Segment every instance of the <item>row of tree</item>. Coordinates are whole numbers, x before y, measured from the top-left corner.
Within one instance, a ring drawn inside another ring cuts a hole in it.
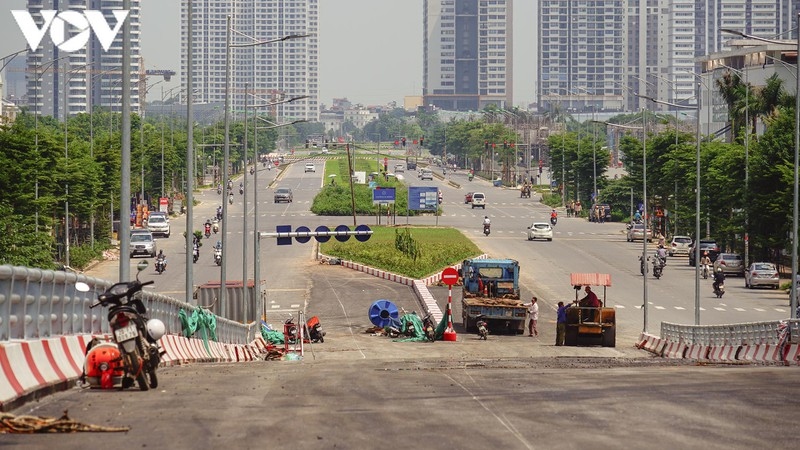
[[[66,124],[49,117],[38,117],[23,111],[12,124],[0,128],[0,249],[0,263],[46,268],[53,268],[65,263],[65,233],[69,230],[70,266],[81,267],[109,245],[112,232],[112,219],[118,221],[121,178],[121,115],[96,109],[92,114],[80,114],[69,118]],[[138,203],[143,192],[153,208],[161,196],[184,197],[187,136],[185,122],[163,117],[143,119],[134,114],[131,119],[131,181],[132,205]],[[204,177],[204,172],[221,174],[224,154],[224,125],[194,126],[195,170],[199,182],[212,183],[212,177]],[[230,170],[241,170],[245,123],[236,120],[230,127]],[[321,131],[321,124],[300,124],[281,128],[280,135],[301,143],[300,137]],[[261,154],[273,151],[279,132],[275,128],[258,131],[258,149]],[[255,133],[252,120],[248,128],[248,161],[253,159]],[[68,210],[70,223],[64,225]]]

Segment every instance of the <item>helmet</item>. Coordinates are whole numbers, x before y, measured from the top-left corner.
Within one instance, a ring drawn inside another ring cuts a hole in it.
[[[488,219],[488,216],[485,216],[485,219]]]
[[[659,248],[662,249],[664,248],[664,245],[663,244],[659,244]]]
[[[719,267],[715,270],[719,273],[723,272],[722,271],[722,268],[720,267]]]
[[[147,321],[146,327],[148,334],[153,341],[157,341],[166,333],[166,329],[164,324],[161,320],[157,319],[151,319]]]

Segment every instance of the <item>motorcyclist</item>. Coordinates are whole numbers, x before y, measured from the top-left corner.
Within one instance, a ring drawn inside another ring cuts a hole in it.
[[[640,211],[637,210],[634,215],[633,218],[634,222],[636,223],[640,223],[642,219],[642,217]]]
[[[656,254],[661,261],[662,265],[666,265],[667,257],[667,252],[664,246],[665,245],[659,245],[659,247],[656,252]]]
[[[207,218],[204,224],[204,228],[206,236],[207,236],[210,234],[211,230],[211,220]]]
[[[707,251],[705,251],[700,261],[700,266],[704,274],[704,277],[707,277],[707,273],[709,269],[711,266],[711,261]]]
[[[718,267],[715,272],[714,275],[713,289],[715,291],[719,290],[719,286],[724,283],[725,277],[724,272],[723,272],[721,267]]]
[[[557,219],[558,215],[556,210],[554,208],[551,212],[550,217],[552,219]]]
[[[216,216],[218,220],[221,220],[222,218],[222,206],[218,206],[216,210]]]
[[[228,180],[227,187],[228,190],[230,191],[232,188],[232,180]]]
[[[167,259],[164,253],[163,254],[163,249],[160,249],[156,259],[156,263],[161,262],[163,265],[163,270],[166,270],[167,266]]]
[[[484,227],[490,226],[491,221],[490,220],[487,215],[486,217],[485,215],[483,222]]]

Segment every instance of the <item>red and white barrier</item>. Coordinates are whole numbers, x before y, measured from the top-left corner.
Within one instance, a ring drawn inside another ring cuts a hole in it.
[[[688,346],[688,347],[684,355],[684,359],[701,360],[706,360],[709,350],[709,346],[701,344],[692,344]]]
[[[681,342],[673,342],[667,341],[666,345],[663,352],[662,357],[666,358],[675,359],[682,359],[688,347],[685,343]]]
[[[739,345],[724,345],[722,346],[713,346],[709,348],[707,359],[711,361],[718,362],[726,362],[735,361]]]
[[[773,344],[758,344],[754,345],[748,345],[742,346],[737,359],[741,361],[760,362],[782,362],[783,358],[780,346]]]
[[[785,347],[785,353],[784,358],[785,364],[790,365],[800,365],[800,344],[795,343]]]

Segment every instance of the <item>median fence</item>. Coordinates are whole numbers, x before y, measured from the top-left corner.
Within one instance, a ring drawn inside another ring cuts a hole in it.
[[[4,265],[0,269],[0,410],[6,411],[38,397],[71,387],[82,373],[87,345],[93,337],[112,339],[107,316],[107,309],[102,307],[90,308],[96,302],[97,296],[114,283],[108,281],[63,271],[54,271]],[[162,362],[163,366],[196,362],[243,362],[258,359],[258,355],[266,352],[267,344],[263,341],[258,323],[243,324],[215,316],[215,340],[209,339],[208,332],[200,337],[185,336],[180,316],[195,311],[199,307],[163,295],[142,291],[141,296],[150,317],[160,319],[166,326],[167,334],[159,341],[165,353]],[[89,292],[76,291],[75,284],[80,281],[90,285]]]
[[[637,347],[648,351],[660,357],[722,363],[764,363],[790,365],[800,365],[800,319],[788,319],[780,321],[757,322],[723,325],[682,325],[663,322],[661,326],[661,335],[657,336],[642,332]]]

